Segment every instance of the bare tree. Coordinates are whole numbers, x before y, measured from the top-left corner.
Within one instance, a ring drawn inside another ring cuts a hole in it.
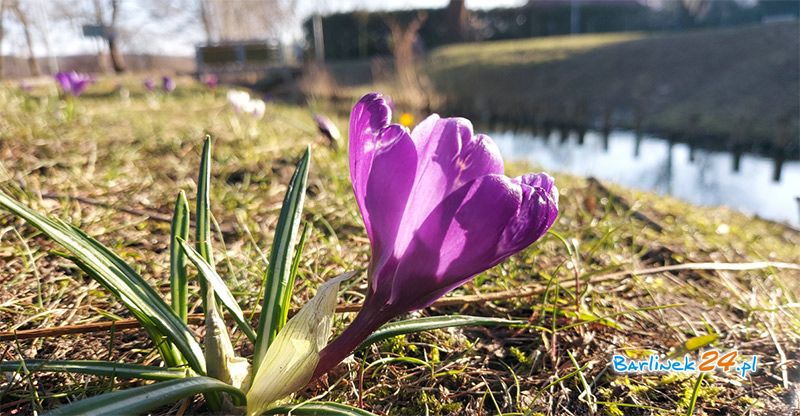
[[[13,0],[2,5],[15,16],[23,31],[28,51],[28,63],[30,74],[33,76],[37,76],[41,74],[41,71],[34,53],[33,37],[31,31],[31,22],[26,11],[23,8],[18,0]]]
[[[387,15],[384,20],[390,31],[391,43],[391,48],[395,61],[395,66],[400,83],[407,87],[415,87],[418,83],[416,72],[416,60],[414,48],[418,33],[424,23],[427,19],[427,14],[423,12],[419,12],[409,23],[403,24],[391,15]]]
[[[173,29],[184,30],[187,26],[202,27],[206,43],[225,41],[260,39],[279,36],[295,23],[297,4],[295,0],[151,0],[147,8],[152,18],[157,19],[169,18],[173,24]]]
[[[204,29],[206,41],[207,43],[211,43],[213,39],[214,28],[212,23],[211,8],[210,10],[209,0],[199,0],[199,13],[201,22]]]
[[[77,25],[96,25],[103,28],[104,39],[107,44],[110,60],[114,71],[118,73],[124,72],[127,68],[120,46],[122,32],[121,26],[123,2],[116,0],[52,0],[50,3],[49,12],[52,18],[57,21],[67,22]],[[101,68],[105,67],[102,54],[98,57]]]
[[[118,27],[121,5],[119,0],[109,0],[107,4],[107,8],[104,8],[101,0],[93,0],[95,23],[105,28],[105,35],[108,45],[109,55],[113,69],[117,73],[123,73],[127,68],[124,59],[119,47],[118,31]]]
[[[447,7],[445,20],[446,24],[447,40],[451,42],[462,42],[467,40],[467,34],[469,22],[469,12],[466,7],[465,0],[450,0]]]
[[[200,4],[201,18],[209,40],[214,41],[244,40],[280,36],[294,20],[296,16],[296,0],[240,0],[236,1],[218,0],[202,0]]]

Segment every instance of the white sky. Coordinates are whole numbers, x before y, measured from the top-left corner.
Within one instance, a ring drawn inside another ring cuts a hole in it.
[[[125,26],[135,28],[135,32],[130,37],[134,41],[123,46],[126,52],[144,52],[156,54],[185,55],[193,55],[195,44],[203,41],[203,33],[199,27],[171,28],[170,33],[164,34],[163,21],[155,22],[149,20],[143,7],[146,3],[141,0],[123,0],[123,18],[126,22]],[[30,14],[30,19],[40,23],[32,30],[36,45],[35,52],[37,56],[47,55],[49,49],[54,55],[68,55],[84,53],[95,53],[104,46],[96,40],[83,37],[78,25],[57,24],[47,19],[48,0],[22,0]],[[356,10],[388,10],[418,8],[442,8],[448,4],[448,0],[385,0],[381,1],[359,0],[298,0],[297,13],[299,18],[292,31],[286,35],[290,38],[303,36],[300,25],[307,16],[316,12],[324,14]],[[2,42],[2,53],[23,56],[27,56],[22,30],[7,13],[6,18],[6,33]],[[524,4],[526,0],[466,0],[467,7],[471,9],[479,9],[516,6]]]

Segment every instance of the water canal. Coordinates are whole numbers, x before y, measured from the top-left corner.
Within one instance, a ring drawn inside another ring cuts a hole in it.
[[[566,138],[554,133],[546,137],[529,132],[499,131],[489,134],[497,143],[505,160],[525,160],[550,172],[566,172],[583,176],[593,176],[603,180],[634,188],[668,194],[699,205],[724,206],[772,220],[789,223],[796,227],[800,224],[800,161],[790,160],[783,163],[776,181],[776,163],[769,158],[746,154],[736,157],[729,152],[692,149],[687,145],[645,135],[638,140],[632,131],[611,131],[606,142],[599,131],[586,132],[581,145],[574,134]]]

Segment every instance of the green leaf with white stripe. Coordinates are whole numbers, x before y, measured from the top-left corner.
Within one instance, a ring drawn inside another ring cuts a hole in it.
[[[298,163],[286,193],[276,229],[271,250],[269,269],[266,274],[264,295],[259,322],[253,360],[255,374],[267,350],[279,331],[286,322],[290,306],[291,292],[293,288],[292,268],[296,241],[303,209],[310,159],[310,146],[305,152]]]
[[[138,379],[160,381],[185,378],[190,374],[190,369],[168,368],[143,365],[91,360],[51,360],[29,359],[27,360],[9,360],[0,362],[0,372],[21,372],[24,368],[31,372],[58,372],[87,374],[128,379]]]
[[[193,334],[153,288],[134,270],[115,254],[97,241],[80,230],[57,219],[51,219],[30,209],[4,193],[0,192],[0,206],[21,218],[67,249],[81,268],[105,287],[127,307],[148,332],[157,346],[164,344],[164,337],[176,346],[192,369],[199,374],[205,374],[205,365],[203,361],[203,353]],[[168,365],[175,363],[175,358],[168,355],[163,356]],[[168,354],[165,349],[159,348],[162,354]]]
[[[188,314],[188,283],[186,269],[186,255],[180,247],[178,240],[188,240],[190,220],[189,219],[189,206],[185,193],[181,190],[177,197],[171,225],[170,248],[170,284],[172,299],[172,308],[185,324],[186,323]]]
[[[149,336],[168,367],[176,367],[186,364],[179,349],[165,338],[155,324],[151,317],[143,313],[137,309],[128,308],[138,320],[142,323],[142,327]],[[98,273],[98,271],[87,264],[76,256],[63,253],[56,253],[72,262],[91,278],[97,281],[113,295],[118,298],[123,296],[111,283],[107,282],[104,276]]]
[[[184,241],[179,239],[178,241],[181,247],[191,262],[195,265],[199,272],[201,277],[209,284],[223,305],[230,311],[240,330],[253,342],[256,340],[256,335],[254,330],[245,317],[238,303],[222,279],[210,265],[191,247]]]
[[[216,302],[216,296],[213,290],[209,292],[207,281],[202,276],[198,279],[205,318],[204,353],[208,376],[230,383],[241,378],[234,375],[232,370],[243,367],[241,360],[237,359],[226,326]],[[210,135],[206,135],[201,155],[200,166],[198,177],[195,213],[196,225],[195,244],[200,257],[213,268],[214,263],[211,239],[210,183],[211,173],[211,158],[212,140]],[[212,392],[205,395],[209,407],[214,411],[220,411],[223,404],[222,399],[219,394]]]
[[[372,344],[395,336],[427,331],[437,329],[468,326],[528,326],[528,322],[524,320],[513,320],[498,318],[463,315],[451,315],[447,316],[439,316],[409,319],[385,324],[367,338],[357,349],[361,349]]]
[[[211,393],[224,392],[230,394],[236,405],[243,405],[246,400],[244,394],[241,390],[215,379],[208,377],[191,377],[187,378],[161,382],[140,387],[107,393],[96,396],[54,409],[45,415],[52,416],[83,415],[89,416],[98,415],[134,415],[145,414],[160,407],[172,404],[182,399],[203,393]]]
[[[197,251],[207,263],[214,265],[213,254],[211,244],[210,205],[210,196],[209,192],[210,182],[211,142],[211,137],[207,135],[205,139],[201,157],[200,169],[198,177],[195,213],[196,227],[195,243]],[[206,283],[201,278],[200,283],[200,293],[203,303],[204,310],[208,310],[210,305],[206,305],[206,294],[207,288]]]

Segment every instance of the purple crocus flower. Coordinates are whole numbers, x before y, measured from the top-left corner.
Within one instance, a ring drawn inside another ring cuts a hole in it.
[[[73,96],[79,96],[89,85],[93,80],[91,76],[73,71],[68,72],[59,72],[55,74],[55,78],[62,90],[64,92]]]
[[[152,92],[155,90],[156,86],[154,80],[151,78],[146,78],[143,82],[143,86],[145,87],[147,91]]]
[[[165,77],[162,77],[162,87],[163,91],[169,93],[175,90],[176,89],[176,85],[172,77],[167,76],[163,76]]]
[[[334,122],[324,115],[320,114],[314,114],[313,117],[320,133],[326,137],[329,141],[330,146],[334,148],[338,148],[338,143],[341,139],[341,135]]]
[[[218,85],[219,81],[219,80],[216,74],[206,74],[204,77],[204,84],[210,89],[216,89]]]
[[[322,351],[314,377],[324,374],[344,359],[371,333],[397,315],[426,307],[445,294],[538,240],[553,224],[558,213],[558,192],[552,178],[545,173],[529,174],[511,178],[504,175],[504,166],[496,144],[487,136],[473,133],[471,122],[461,118],[441,118],[437,115],[431,115],[411,131],[397,124],[390,124],[392,110],[381,95],[373,93],[363,97],[352,110],[350,124],[350,173],[355,196],[373,249],[368,271],[369,286],[362,309],[348,328]]]

